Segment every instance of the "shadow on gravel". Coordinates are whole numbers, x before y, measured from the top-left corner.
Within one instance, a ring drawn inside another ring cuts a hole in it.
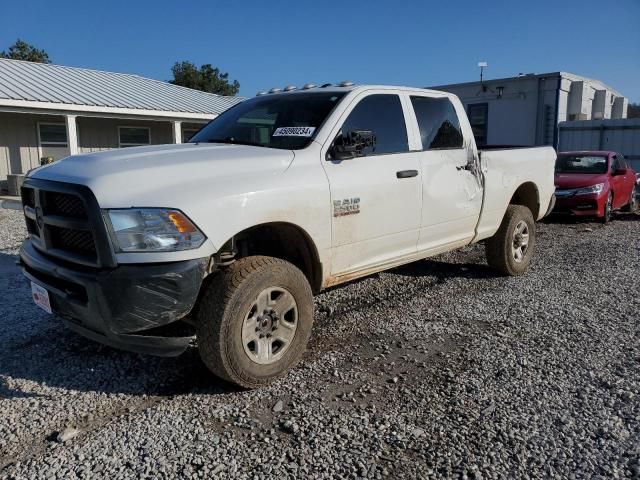
[[[600,219],[592,217],[578,217],[569,215],[553,214],[542,220],[542,223],[560,225],[581,225],[592,224],[598,226],[606,226],[601,223]],[[640,215],[636,213],[614,212],[612,216],[612,222],[619,221],[640,221]]]
[[[0,400],[35,397],[48,397],[57,394],[50,389],[58,389],[109,394],[124,394],[163,397],[195,393],[212,394],[223,394],[238,391],[235,387],[213,376],[201,361],[195,348],[176,358],[162,358],[136,354],[118,350],[93,342],[66,329],[57,317],[45,313],[32,303],[29,285],[16,264],[17,256],[0,252],[0,329],[3,333],[0,343]]]
[[[628,213],[624,214],[618,214],[613,217],[614,221],[636,222],[640,222],[640,214],[636,213]]]
[[[412,277],[426,277],[431,276],[436,277],[439,283],[451,278],[483,279],[501,277],[498,273],[487,265],[483,264],[467,263],[454,263],[436,260],[427,259],[422,261],[415,262],[390,270],[388,273]]]

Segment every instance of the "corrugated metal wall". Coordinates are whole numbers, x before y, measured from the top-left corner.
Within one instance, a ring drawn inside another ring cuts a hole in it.
[[[560,123],[559,151],[588,150],[612,150],[623,154],[630,162],[636,171],[640,173],[640,118],[632,119],[602,120],[577,121]]]
[[[6,180],[7,174],[24,173],[40,164],[40,153],[38,137],[38,122],[53,123],[65,123],[64,116],[9,113],[0,112],[0,183]],[[118,148],[118,126],[141,126],[150,128],[150,140],[152,144],[164,144],[173,143],[172,124],[167,121],[147,121],[107,118],[77,117],[79,148],[80,153],[87,153],[114,148]]]
[[[39,156],[37,132],[37,122],[64,122],[64,118],[60,116],[7,113],[0,113],[0,180],[5,180],[8,173],[23,173],[39,164]]]
[[[150,144],[164,144],[173,143],[172,129],[172,125],[167,122],[126,120],[118,119],[113,119],[91,118],[77,118],[79,143],[79,153],[87,153],[116,148],[119,146],[118,137],[118,126],[129,126],[150,127]]]

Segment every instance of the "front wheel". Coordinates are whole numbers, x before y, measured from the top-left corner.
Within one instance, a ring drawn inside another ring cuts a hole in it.
[[[609,223],[611,219],[613,207],[612,206],[613,196],[611,192],[609,192],[605,206],[604,210],[604,214],[601,218],[601,222],[605,224]]]
[[[485,252],[488,265],[507,276],[516,276],[524,274],[529,266],[535,245],[536,235],[536,225],[532,213],[527,207],[519,205],[509,205],[499,229],[494,236],[488,239],[485,244]]]
[[[206,288],[197,311],[197,339],[200,356],[209,369],[217,376],[245,388],[253,388],[265,385],[282,375],[299,361],[309,339],[313,322],[313,300],[310,285],[302,272],[289,262],[271,257],[254,256],[240,259],[218,273]]]

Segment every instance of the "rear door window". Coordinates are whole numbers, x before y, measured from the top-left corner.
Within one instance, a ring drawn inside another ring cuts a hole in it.
[[[411,96],[411,101],[415,112],[419,127],[423,150],[444,149],[451,149],[462,148],[463,144],[463,136],[458,117],[455,110],[454,106],[448,98],[434,98],[418,96]]]

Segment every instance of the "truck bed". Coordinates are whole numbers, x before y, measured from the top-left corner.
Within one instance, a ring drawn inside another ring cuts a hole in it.
[[[479,150],[481,167],[484,183],[484,194],[483,205],[474,241],[479,241],[493,235],[499,227],[507,206],[516,190],[525,183],[531,182],[538,188],[538,209],[536,220],[541,219],[545,214],[555,189],[554,182],[554,168],[556,157],[556,151],[551,147],[525,147],[503,146],[489,146]]]

